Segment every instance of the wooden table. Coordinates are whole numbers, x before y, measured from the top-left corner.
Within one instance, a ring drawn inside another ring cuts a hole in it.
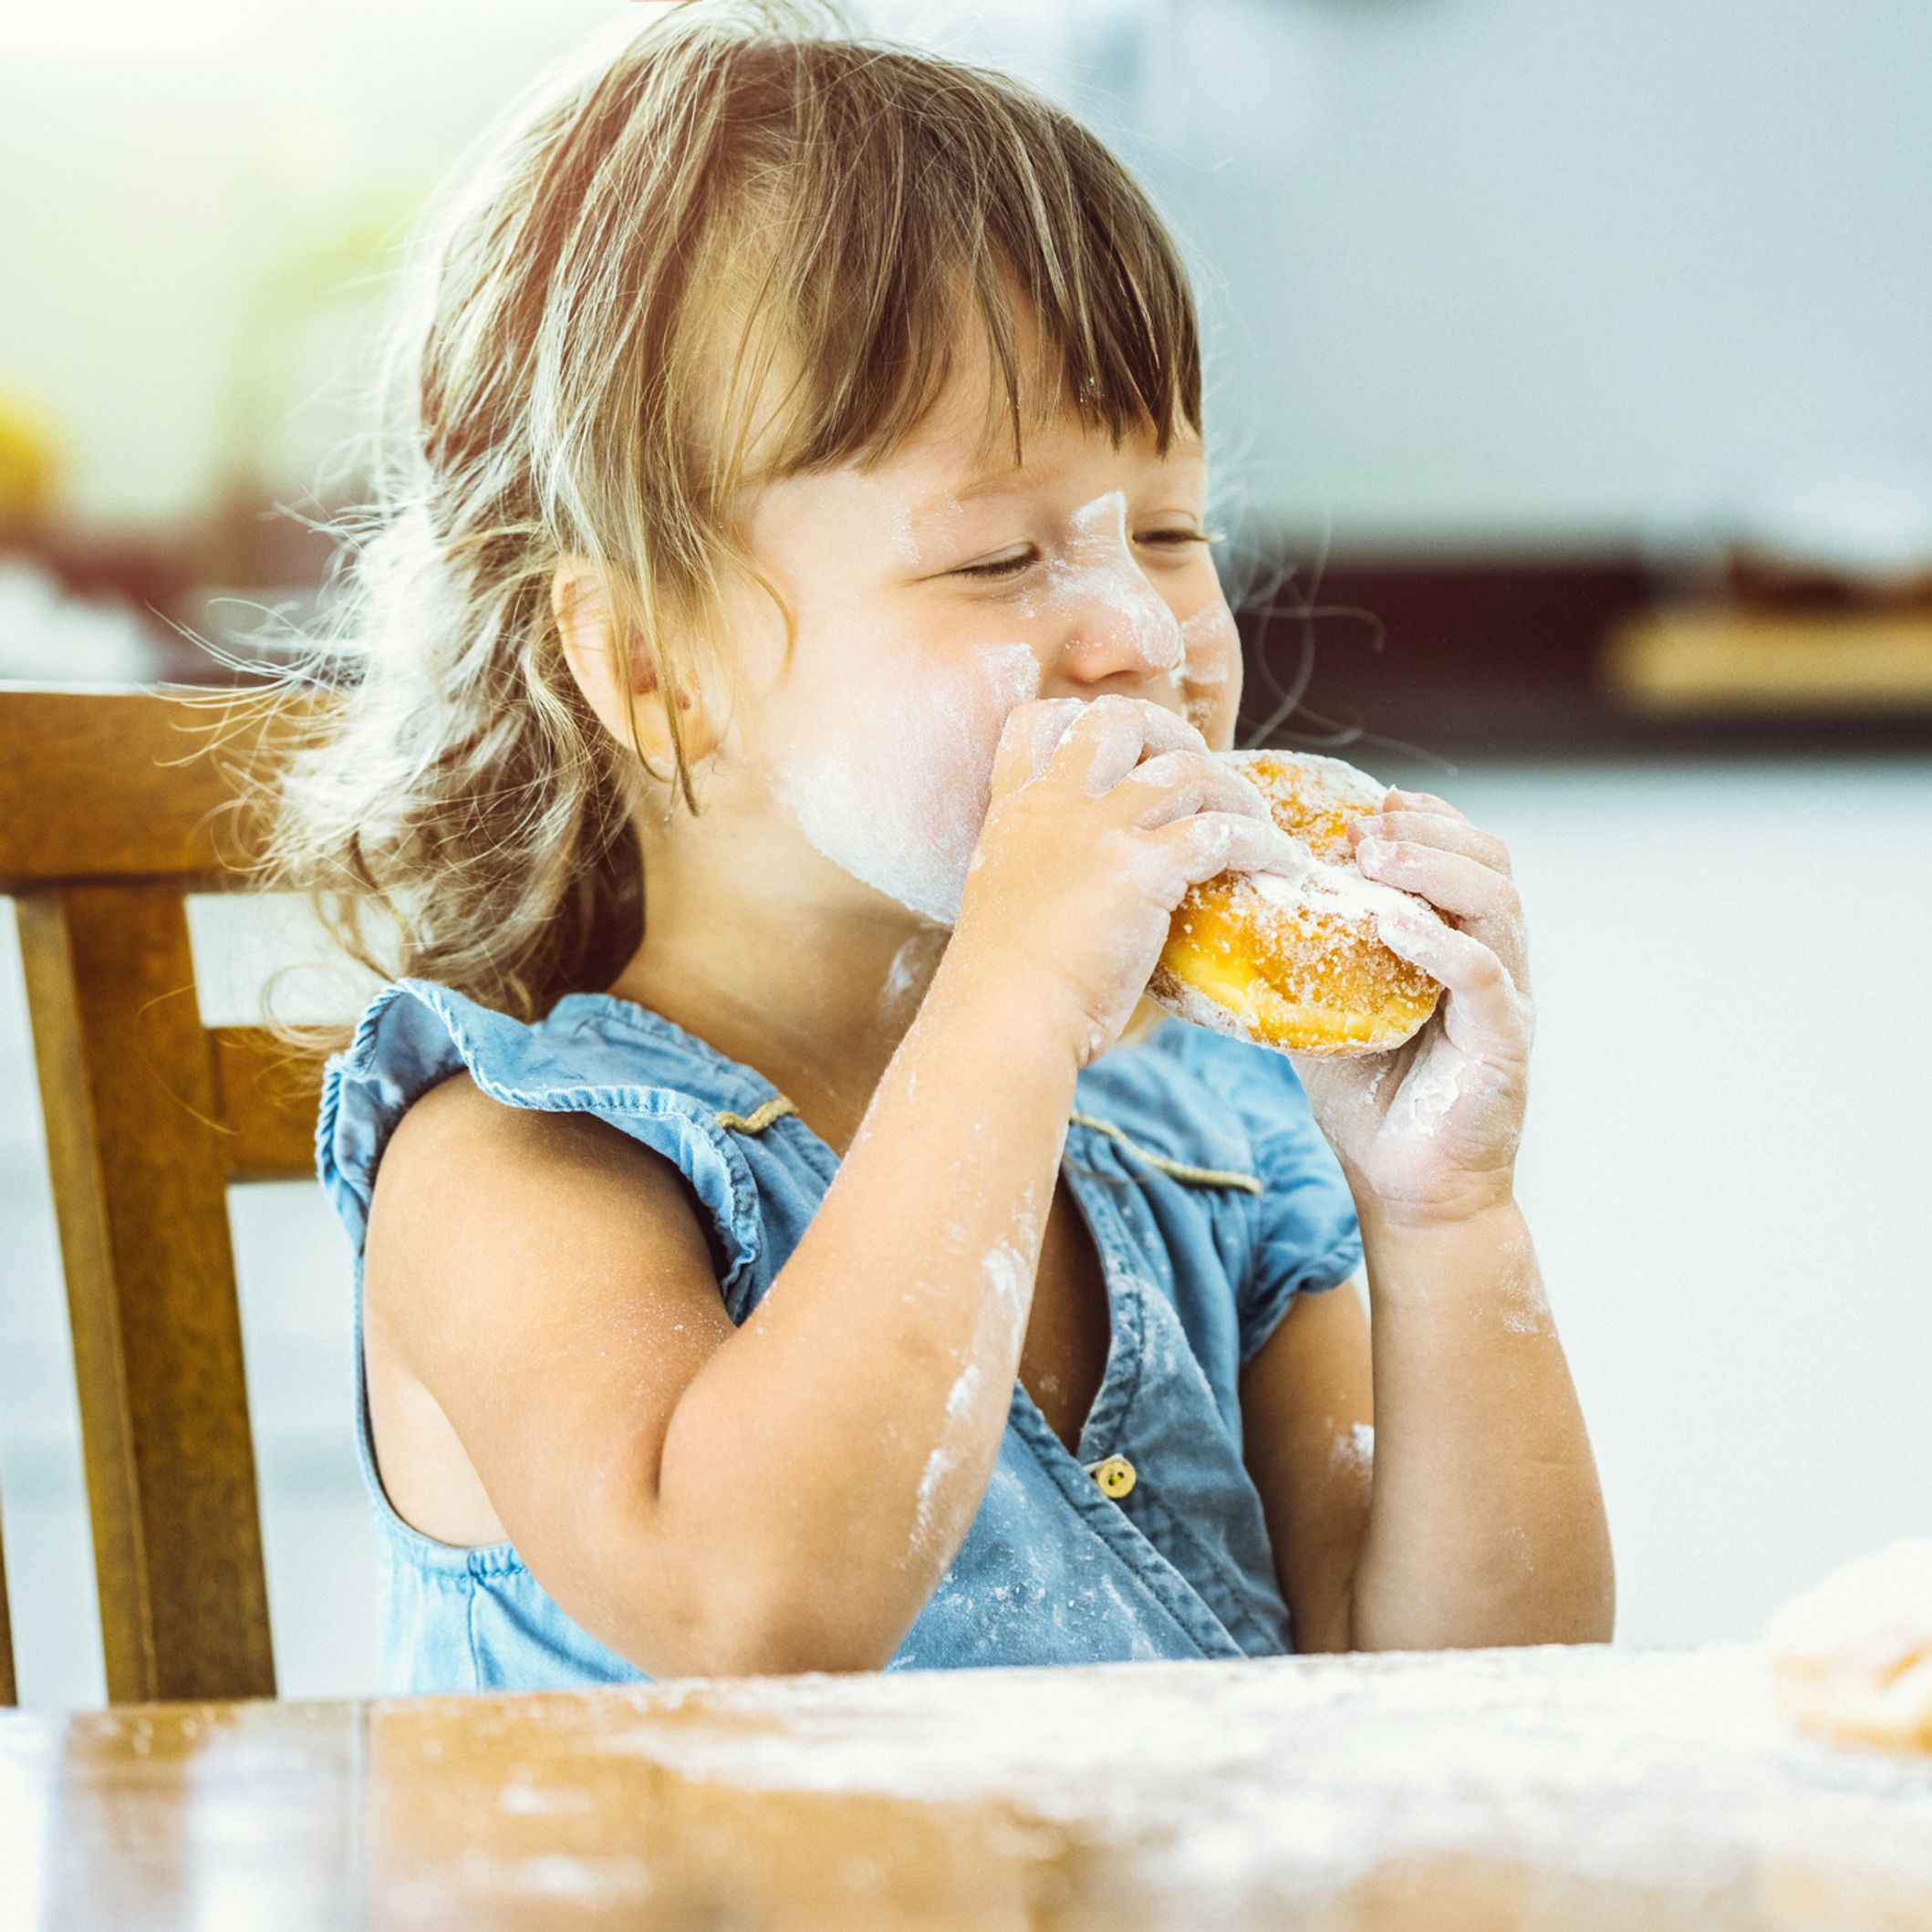
[[[1598,1646],[683,1682],[588,1693],[309,1703],[140,1706],[62,1717],[0,1717],[0,1922],[9,1927],[217,1927],[293,1932],[311,1927],[988,1927],[1034,1932],[1163,1927],[1464,1928],[1911,1928],[1932,1927],[1932,1768],[1813,1745],[1786,1733],[1770,1704],[1754,1646],[1638,1653]]]

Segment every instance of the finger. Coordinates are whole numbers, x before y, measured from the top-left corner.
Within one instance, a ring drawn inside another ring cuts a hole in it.
[[[1433,976],[1449,990],[1443,1027],[1453,1043],[1466,1054],[1520,1059],[1527,1058],[1534,1012],[1527,995],[1516,987],[1498,953],[1473,935],[1455,930],[1427,910],[1404,907],[1377,914],[1377,932],[1390,949]]]
[[[1502,839],[1476,827],[1464,818],[1449,818],[1441,814],[1405,810],[1371,815],[1349,821],[1345,833],[1352,846],[1366,837],[1378,837],[1387,841],[1411,840],[1465,855],[1509,876],[1511,870],[1509,850]]]
[[[1370,836],[1363,839],[1356,847],[1356,864],[1366,878],[1420,895],[1441,911],[1453,915],[1467,931],[1499,954],[1518,989],[1527,991],[1526,943],[1522,902],[1514,881],[1485,864],[1462,854],[1407,841],[1388,842]]]
[[[1148,753],[1183,749],[1205,750],[1205,741],[1196,728],[1177,713],[1149,701],[1111,692],[1086,702],[1053,753],[1049,767],[1067,774],[1093,796],[1106,793]]]
[[[992,789],[994,796],[1003,796],[1042,773],[1063,736],[1085,707],[1075,698],[1027,701],[1014,707],[1003,722],[993,764]]]
[[[1206,810],[1189,815],[1154,830],[1144,843],[1166,869],[1160,890],[1172,889],[1167,903],[1176,905],[1188,886],[1213,878],[1226,871],[1272,871],[1294,880],[1312,871],[1316,863],[1306,847],[1282,830],[1271,818],[1266,823],[1243,814]]]
[[[1252,782],[1210,753],[1169,750],[1146,759],[1127,774],[1121,784],[1148,790],[1157,795],[1146,801],[1129,799],[1137,814],[1133,823],[1149,830],[1185,814],[1210,807],[1246,815],[1273,824],[1273,817],[1267,800]]]
[[[1466,819],[1466,815],[1445,800],[1430,793],[1389,786],[1385,796],[1385,805],[1407,806],[1437,812],[1459,819]]]

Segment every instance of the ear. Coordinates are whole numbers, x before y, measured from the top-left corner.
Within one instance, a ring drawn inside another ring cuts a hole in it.
[[[654,669],[640,639],[631,639],[629,684],[625,687],[608,592],[593,568],[580,559],[566,556],[552,577],[551,600],[566,660],[586,699],[610,733],[628,748],[635,739],[652,766],[664,772],[675,768],[675,754]],[[701,696],[684,689],[677,692],[688,760],[694,763],[715,749],[719,733]]]

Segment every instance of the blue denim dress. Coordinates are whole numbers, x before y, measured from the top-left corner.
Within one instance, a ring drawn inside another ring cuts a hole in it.
[[[1282,1655],[1294,1647],[1257,1491],[1243,1463],[1236,1376],[1299,1293],[1328,1290],[1350,1275],[1363,1253],[1352,1199],[1287,1058],[1170,1017],[1140,1044],[1108,1054],[1078,1075],[1063,1168],[1103,1263],[1113,1329],[1102,1384],[1073,1453],[1016,1377],[997,1463],[966,1537],[887,1669]],[[362,1358],[362,1249],[375,1171],[389,1134],[418,1096],[460,1068],[504,1105],[594,1113],[678,1165],[711,1236],[729,1317],[742,1324],[791,1254],[836,1173],[838,1158],[767,1079],[657,1013],[606,992],[571,992],[534,1025],[503,1015],[431,981],[405,977],[380,988],[325,1072],[316,1141],[318,1175],[349,1235],[353,1255],[358,1449],[383,1547],[382,1678],[386,1692],[537,1689],[649,1679],[560,1610],[508,1542],[465,1549],[426,1537],[396,1514],[374,1462]]]

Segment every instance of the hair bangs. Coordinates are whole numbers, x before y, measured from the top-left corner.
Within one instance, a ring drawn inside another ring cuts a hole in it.
[[[1200,344],[1190,281],[1163,220],[1118,161],[1071,117],[1013,77],[972,69],[980,86],[937,91],[930,62],[850,47],[834,79],[788,104],[807,121],[784,130],[786,169],[748,167],[734,219],[715,227],[706,307],[715,324],[720,296],[739,325],[725,412],[737,428],[715,483],[727,492],[851,462],[868,468],[889,458],[928,419],[961,364],[982,358],[991,377],[978,457],[987,458],[1004,431],[1017,464],[1024,462],[1024,432],[1067,408],[1114,441],[1149,432],[1162,455],[1184,429],[1201,434]]]

